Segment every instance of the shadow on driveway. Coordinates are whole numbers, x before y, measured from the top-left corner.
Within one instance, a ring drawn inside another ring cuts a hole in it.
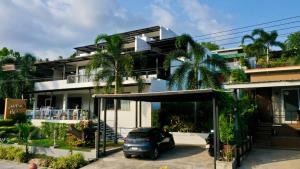
[[[105,169],[115,169],[119,168],[134,169],[141,169],[139,168],[147,169],[158,168],[166,166],[172,169],[203,169],[213,168],[213,158],[211,158],[205,148],[199,146],[189,145],[176,145],[175,149],[165,151],[161,153],[160,157],[156,160],[151,160],[147,158],[132,158],[126,159],[124,156],[122,151],[100,159],[83,168],[86,169],[94,169],[98,168]]]
[[[241,169],[254,169],[252,168],[259,169],[296,169],[300,168],[300,151],[294,150],[289,150],[269,149],[253,149],[242,163]]]

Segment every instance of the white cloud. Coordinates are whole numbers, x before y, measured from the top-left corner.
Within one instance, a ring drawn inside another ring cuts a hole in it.
[[[0,1],[0,21],[1,25],[0,30],[0,45],[9,47],[24,52],[31,52],[42,57],[46,57],[54,59],[59,55],[67,56],[71,54],[72,48],[77,46],[92,43],[96,35],[100,33],[113,33],[130,29],[133,27],[142,25],[144,23],[143,19],[133,15],[120,6],[119,5],[116,0],[47,0],[43,1],[39,0],[14,0],[12,1]]]
[[[213,11],[207,6],[195,0],[157,0],[150,2],[148,7],[140,7],[140,11],[130,11],[116,0],[22,0],[13,0],[9,1],[0,1],[0,47],[8,47],[21,52],[30,52],[40,57],[45,58],[55,59],[60,55],[67,57],[72,53],[74,47],[92,43],[96,35],[100,33],[106,33],[110,34],[155,25],[160,25],[168,27],[180,33],[198,34],[215,32],[226,28],[217,18],[213,16]]]
[[[175,20],[171,12],[167,9],[157,5],[153,5],[151,6],[152,18],[152,22],[158,25],[164,26],[170,28],[174,27],[175,21]]]
[[[190,26],[195,27],[200,33],[205,34],[209,34],[226,30],[230,27],[218,21],[214,15],[215,12],[210,7],[205,4],[203,4],[196,0],[190,0],[188,1],[184,0],[180,0],[180,4],[181,3],[185,13],[187,14]],[[216,37],[216,35],[212,35],[210,36],[215,37],[216,40],[220,38],[221,37]],[[222,39],[224,38],[223,36]]]

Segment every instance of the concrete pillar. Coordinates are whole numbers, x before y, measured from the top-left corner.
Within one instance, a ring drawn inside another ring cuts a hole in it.
[[[38,97],[37,94],[34,94],[33,107],[33,116],[32,114],[33,117],[31,118],[35,119],[35,117],[37,106]]]
[[[67,106],[68,94],[67,92],[64,92],[63,97],[63,111],[65,112],[67,110]]]

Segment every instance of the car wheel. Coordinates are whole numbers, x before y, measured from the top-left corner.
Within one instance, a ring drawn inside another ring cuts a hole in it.
[[[130,158],[132,156],[128,154],[124,154],[125,158]]]
[[[156,160],[157,159],[159,155],[159,151],[157,147],[156,146],[152,152],[151,157],[152,160]]]

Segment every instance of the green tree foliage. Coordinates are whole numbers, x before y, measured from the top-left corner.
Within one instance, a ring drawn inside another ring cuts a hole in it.
[[[220,49],[219,45],[216,44],[211,42],[201,42],[200,45],[210,50],[211,51]]]
[[[108,93],[112,92],[112,88],[114,86],[113,93],[120,93],[122,90],[122,85],[125,77],[136,77],[139,85],[139,90],[143,90],[142,89],[143,80],[141,79],[133,73],[133,56],[128,54],[122,54],[122,49],[123,41],[120,35],[113,35],[109,36],[105,34],[101,34],[96,37],[95,44],[105,41],[106,43],[106,50],[103,51],[102,48],[98,48],[96,52],[93,56],[88,66],[87,70],[89,74],[94,73],[95,70],[95,76],[94,82],[99,86],[100,80],[106,82],[104,93]]]
[[[17,70],[15,71],[3,71],[1,67],[0,71],[0,98],[7,98],[5,97],[14,98],[20,98],[24,93],[28,93],[33,90],[34,85],[32,80],[35,76],[35,72],[36,72],[34,65],[36,58],[30,54],[26,54],[21,56],[19,52],[14,52],[13,50],[9,50],[6,48],[2,48],[0,51],[0,66],[2,67],[3,65],[8,64],[15,64]]]
[[[280,49],[284,49],[285,48],[284,44],[278,41],[277,42],[278,33],[275,31],[267,32],[262,29],[254,29],[250,35],[247,35],[243,36],[242,41],[242,45],[244,44],[245,40],[249,39],[253,42],[247,45],[243,46],[244,48],[245,53],[249,56],[254,56],[258,58],[266,57],[265,58],[267,63],[269,62],[270,54],[271,47],[276,46],[282,48]]]
[[[230,78],[230,83],[236,83],[247,82],[248,80],[247,76],[243,70],[241,69],[235,69],[231,71]]]
[[[286,48],[287,49],[285,54],[286,56],[294,58],[296,64],[299,64],[300,62],[300,31],[290,34],[285,42]]]
[[[181,64],[175,70],[171,75],[169,79],[169,87],[171,88],[176,85],[178,89],[182,89],[184,84],[186,85],[185,88],[190,89],[197,89],[203,87],[218,88],[220,84],[218,80],[218,72],[209,67],[214,67],[219,69],[222,74],[227,75],[229,71],[227,67],[223,58],[206,58],[205,48],[195,41],[193,40],[191,36],[187,34],[184,34],[176,38],[176,45],[175,43],[177,49],[173,51],[168,54],[164,63],[164,67],[166,70],[169,69],[172,61],[180,61],[177,59],[181,58]],[[184,49],[188,45],[188,50]],[[201,73],[201,79],[199,77]]]

